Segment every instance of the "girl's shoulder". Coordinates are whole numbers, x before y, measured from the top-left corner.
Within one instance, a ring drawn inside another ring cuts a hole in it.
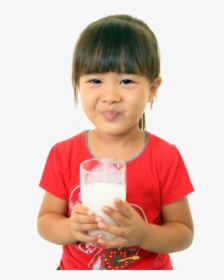
[[[52,153],[60,157],[61,158],[69,158],[75,156],[80,153],[82,152],[86,153],[88,151],[86,145],[85,131],[83,131],[71,137],[64,140],[58,142],[52,146],[50,153]]]
[[[83,131],[71,137],[61,141],[58,142],[53,146],[58,149],[62,149],[75,148],[80,147],[80,145],[85,144],[85,131]]]
[[[158,136],[147,131],[148,134],[149,144],[155,148],[156,147],[161,149],[164,150],[170,149],[171,147],[175,146],[175,145],[171,143],[166,140],[165,140]]]
[[[152,157],[163,160],[166,158],[174,160],[179,158],[181,156],[179,151],[175,144],[173,144],[165,140],[160,137],[153,134],[149,132],[147,132],[148,134],[149,143],[148,147],[151,157]]]

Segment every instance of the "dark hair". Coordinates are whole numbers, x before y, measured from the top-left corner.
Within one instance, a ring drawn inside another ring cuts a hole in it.
[[[88,25],[80,35],[75,47],[72,62],[72,83],[75,95],[75,101],[77,104],[78,87],[79,79],[81,75],[93,73],[101,73],[112,72],[138,74],[146,77],[152,82],[160,73],[160,58],[159,49],[156,37],[149,27],[141,20],[128,15],[124,15],[113,15],[102,18]],[[145,130],[145,112],[139,122],[139,127]],[[152,108],[153,101],[151,105]]]

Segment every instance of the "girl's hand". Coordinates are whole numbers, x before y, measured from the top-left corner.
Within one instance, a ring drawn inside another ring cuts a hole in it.
[[[134,208],[130,206],[127,202],[123,202],[123,201],[115,197],[114,202],[118,210],[118,211],[106,206],[103,207],[103,211],[115,221],[119,226],[113,226],[106,224],[101,221],[98,224],[98,228],[115,235],[117,238],[113,240],[106,240],[99,235],[98,242],[106,247],[111,248],[119,248],[131,246],[137,246],[141,247],[141,243],[142,237],[145,232],[146,227],[146,223],[134,209]]]
[[[82,242],[88,243],[97,241],[99,235],[95,235],[91,236],[87,234],[87,231],[92,230],[97,230],[98,228],[98,222],[101,221],[101,218],[94,215],[92,211],[87,208],[83,205],[79,203],[74,205],[71,215],[70,220],[72,233],[76,239],[77,239]]]

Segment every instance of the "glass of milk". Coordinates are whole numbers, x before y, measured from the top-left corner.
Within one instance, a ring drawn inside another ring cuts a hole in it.
[[[116,206],[114,205],[113,201],[115,197],[119,198],[124,201],[126,201],[126,164],[121,160],[114,158],[93,158],[85,161],[80,164],[80,174],[81,196],[82,204],[84,205],[94,212],[94,214],[102,218],[103,222],[113,225],[117,225],[114,221],[102,211],[102,207],[105,205],[110,207],[116,210]],[[116,236],[102,230],[92,230],[88,232],[89,235],[102,234],[105,239],[110,240],[115,239]],[[96,247],[100,247],[100,244],[91,244]]]

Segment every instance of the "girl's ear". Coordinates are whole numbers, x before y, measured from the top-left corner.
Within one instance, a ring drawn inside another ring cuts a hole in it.
[[[156,77],[151,85],[150,83],[150,92],[148,100],[148,102],[152,102],[154,99],[154,98],[157,94],[158,89],[160,86],[162,82],[162,78],[161,77],[157,77],[157,79]]]

